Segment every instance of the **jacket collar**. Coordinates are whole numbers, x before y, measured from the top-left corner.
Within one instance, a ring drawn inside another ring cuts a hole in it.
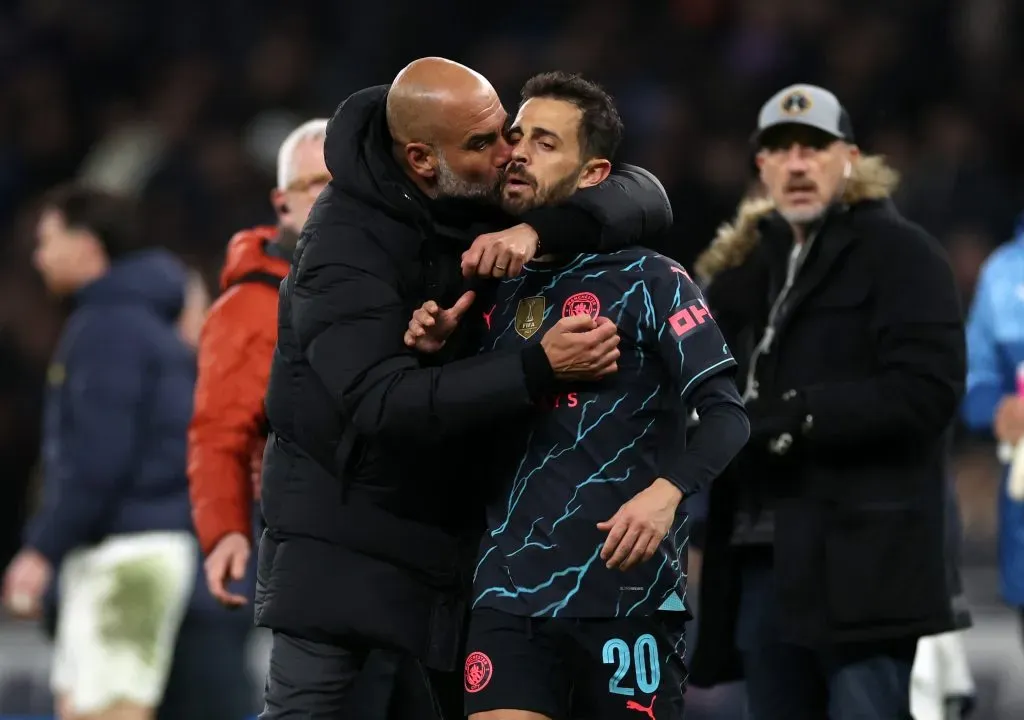
[[[760,243],[762,232],[767,227],[774,229],[774,225],[763,226],[763,220],[773,218],[784,224],[784,220],[778,215],[770,199],[759,197],[746,200],[741,203],[733,222],[722,226],[708,248],[695,262],[696,275],[704,282],[710,282],[718,273],[741,264]],[[826,221],[837,211],[847,212],[861,207],[876,208],[880,206],[893,207],[888,201],[898,182],[898,174],[878,156],[866,156],[855,162],[853,172],[846,186],[840,203],[830,209]]]

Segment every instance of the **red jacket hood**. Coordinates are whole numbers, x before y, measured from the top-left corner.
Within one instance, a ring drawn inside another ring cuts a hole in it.
[[[277,228],[270,226],[258,226],[253,228],[239,232],[233,236],[229,243],[225,260],[220,279],[221,291],[225,290],[244,276],[254,272],[268,273],[283,278],[289,273],[289,261],[267,253],[267,245],[275,240],[277,233]]]

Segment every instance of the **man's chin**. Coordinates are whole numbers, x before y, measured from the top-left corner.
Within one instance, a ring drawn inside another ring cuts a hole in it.
[[[823,216],[826,208],[819,205],[813,206],[791,207],[780,209],[780,214],[784,217],[786,221],[793,225],[807,225],[815,222]]]
[[[510,194],[506,192],[502,194],[501,205],[504,211],[510,214],[519,215],[539,205],[536,195],[524,193],[519,191]]]

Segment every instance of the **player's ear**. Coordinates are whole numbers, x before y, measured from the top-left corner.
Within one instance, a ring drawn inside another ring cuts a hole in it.
[[[580,173],[577,188],[581,189],[597,185],[604,181],[609,175],[611,171],[611,163],[607,159],[599,158],[594,158],[585,163]]]

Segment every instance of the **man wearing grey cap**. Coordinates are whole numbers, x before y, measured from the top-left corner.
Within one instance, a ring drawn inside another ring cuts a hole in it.
[[[917,639],[954,628],[944,553],[944,497],[948,432],[964,389],[965,359],[962,316],[950,266],[936,240],[900,215],[889,199],[899,177],[880,157],[860,154],[848,114],[833,94],[817,86],[794,85],[779,92],[762,107],[753,139],[756,163],[768,197],[746,201],[696,264],[709,304],[746,377],[742,387],[751,425],[749,445],[711,489],[698,618],[698,642],[690,680],[699,687],[745,677],[750,720],[909,719],[909,681]]]

